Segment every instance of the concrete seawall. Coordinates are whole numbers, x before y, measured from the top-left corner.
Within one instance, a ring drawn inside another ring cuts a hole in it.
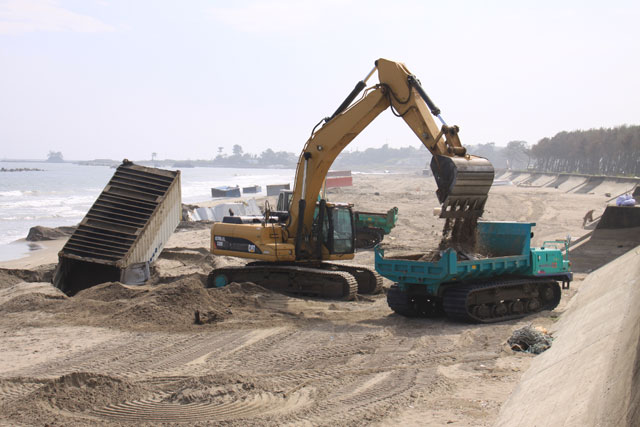
[[[515,185],[522,186],[547,188],[569,193],[587,194],[588,193],[603,194],[608,193],[615,195],[626,192],[633,192],[635,186],[640,184],[640,178],[592,176],[579,174],[568,174],[566,173],[558,174],[535,172],[506,171],[506,172],[496,174],[496,179],[511,181]]]
[[[640,426],[640,245],[587,276],[554,329],[555,339],[551,348],[535,359],[517,387],[502,408],[496,426]]]

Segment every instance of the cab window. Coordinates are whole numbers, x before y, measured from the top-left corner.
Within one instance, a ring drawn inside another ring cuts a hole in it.
[[[352,217],[349,209],[332,209],[333,235],[333,253],[353,253],[353,238]]]

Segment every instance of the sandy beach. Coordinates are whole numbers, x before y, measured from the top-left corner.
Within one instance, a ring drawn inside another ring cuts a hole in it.
[[[598,265],[583,262],[557,308],[519,320],[487,325],[462,324],[445,319],[409,319],[394,314],[387,306],[385,295],[361,296],[350,302],[295,298],[271,292],[250,283],[233,284],[221,289],[204,289],[206,274],[215,266],[244,264],[240,259],[214,256],[209,253],[209,228],[176,231],[153,268],[151,281],[139,288],[109,282],[68,297],[44,280],[53,269],[64,240],[47,242],[45,248],[21,259],[0,263],[0,281],[0,423],[10,425],[114,425],[175,423],[229,425],[436,425],[481,426],[494,424],[503,405],[536,355],[512,351],[506,343],[513,331],[529,324],[552,331],[586,276]],[[329,200],[353,203],[358,210],[384,212],[396,205],[399,209],[399,222],[384,242],[387,252],[422,252],[437,247],[443,222],[431,213],[438,206],[433,178],[412,174],[354,175],[354,185],[329,192]],[[535,222],[533,245],[549,240],[570,238],[577,240],[592,230],[583,227],[583,216],[593,208],[595,218],[603,212],[609,193],[624,192],[629,184],[608,184],[584,194],[568,193],[562,187],[498,186],[492,187],[483,219]],[[374,266],[372,249],[357,252],[354,263]],[[610,259],[632,248],[633,243],[623,243],[608,255]],[[196,309],[206,317],[203,325],[193,324]]]

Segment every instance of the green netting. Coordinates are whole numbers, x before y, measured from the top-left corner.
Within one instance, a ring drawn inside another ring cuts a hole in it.
[[[550,348],[553,338],[548,334],[529,325],[513,332],[512,336],[507,341],[513,351],[521,351],[535,354],[539,354]]]

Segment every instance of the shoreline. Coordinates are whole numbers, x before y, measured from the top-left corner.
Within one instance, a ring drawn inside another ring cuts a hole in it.
[[[16,245],[16,252],[20,251],[21,254],[16,257],[0,261],[0,268],[17,269],[31,269],[46,264],[58,263],[58,253],[69,238],[64,238],[53,240],[47,240],[36,242],[29,242],[23,238],[3,246]]]

